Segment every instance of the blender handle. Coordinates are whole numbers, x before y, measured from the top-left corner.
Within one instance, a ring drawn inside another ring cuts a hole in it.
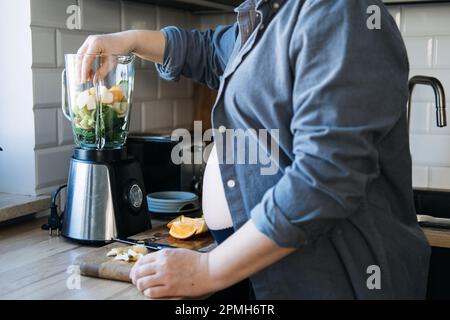
[[[62,101],[61,106],[63,114],[69,121],[71,121],[71,117],[70,116],[67,112],[67,107],[66,100],[67,102],[66,77],[66,70],[65,68],[62,72],[61,76],[62,92]]]

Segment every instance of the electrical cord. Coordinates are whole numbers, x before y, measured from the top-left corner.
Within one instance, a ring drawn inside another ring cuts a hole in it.
[[[58,188],[52,195],[50,210],[50,215],[49,215],[47,224],[42,225],[41,229],[45,230],[49,230],[49,235],[52,235],[53,230],[57,230],[56,231],[58,237],[62,228],[62,220],[64,212],[62,211],[60,216],[58,213],[58,205],[56,204],[57,198],[61,190],[67,187],[67,185],[65,184],[58,187]]]

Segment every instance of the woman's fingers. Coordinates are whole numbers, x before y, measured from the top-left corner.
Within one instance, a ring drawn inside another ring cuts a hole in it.
[[[161,285],[163,286],[157,286],[145,289],[143,292],[144,295],[152,299],[154,299],[172,297],[169,289],[167,286]]]
[[[135,285],[139,291],[144,292],[145,290],[160,286],[163,284],[160,277],[159,277],[155,275],[148,275],[150,276],[145,276],[138,279],[137,280]]]

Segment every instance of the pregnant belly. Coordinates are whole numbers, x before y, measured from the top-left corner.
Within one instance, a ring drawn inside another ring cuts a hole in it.
[[[216,148],[214,145],[211,151],[206,167],[203,180],[202,206],[205,219],[207,225],[210,230],[220,230],[232,227],[232,220],[225,194],[221,176]]]

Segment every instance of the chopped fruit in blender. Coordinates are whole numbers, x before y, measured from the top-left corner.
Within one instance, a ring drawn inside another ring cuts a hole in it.
[[[124,97],[121,87],[117,85],[110,87],[110,92],[112,93],[114,97],[114,101],[119,102],[121,102]]]

